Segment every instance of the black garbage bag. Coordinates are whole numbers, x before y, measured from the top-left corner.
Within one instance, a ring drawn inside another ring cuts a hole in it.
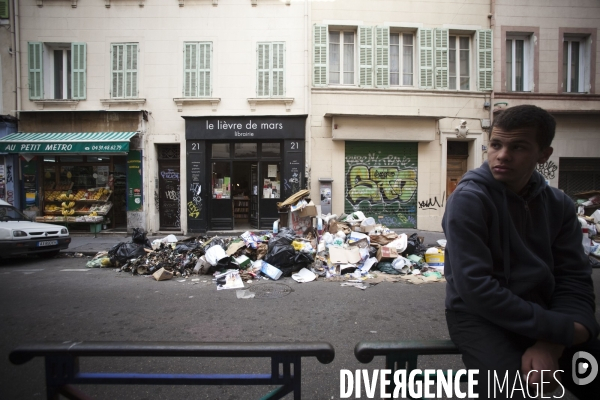
[[[121,265],[126,263],[129,260],[137,258],[146,255],[143,244],[133,243],[120,242],[111,248],[108,252],[108,256],[113,264],[117,263]]]
[[[151,248],[151,244],[147,238],[147,233],[142,230],[144,229],[138,228],[133,228],[132,237],[132,242],[137,244],[141,244],[149,248]]]
[[[174,250],[175,255],[176,254],[184,254],[197,249],[201,246],[201,244],[196,242],[194,243],[181,243],[176,246]]]
[[[407,240],[407,247],[405,251],[401,254],[405,255],[420,254],[426,250],[427,249],[423,246],[418,238],[418,234],[417,233],[413,233]]]
[[[285,227],[284,226],[278,234],[270,239],[268,245],[268,252],[270,253],[275,246],[280,245],[290,245],[296,236],[293,230]]]
[[[268,263],[280,269],[293,266],[295,264],[296,252],[294,248],[289,244],[278,244],[273,247],[269,251],[263,260]],[[270,244],[269,242],[269,247],[271,247]]]
[[[223,272],[229,269],[238,269],[239,267],[237,264],[233,263],[231,257],[224,257],[218,261],[216,266],[210,266],[207,272],[207,274],[213,274],[216,272]]]
[[[393,268],[392,263],[392,262],[385,261],[383,262],[379,262],[376,266],[377,269],[382,272],[388,274],[396,275],[400,275],[400,272]]]
[[[205,252],[210,248],[216,245],[218,245],[225,249],[227,248],[227,246],[224,239],[219,237],[213,237],[207,244],[202,247],[202,250]]]
[[[371,258],[376,256],[378,250],[379,249],[373,246],[369,246],[368,251],[369,249],[369,257]]]

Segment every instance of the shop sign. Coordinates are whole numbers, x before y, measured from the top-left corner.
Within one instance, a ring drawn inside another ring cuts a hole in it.
[[[219,116],[221,117],[184,117],[186,120],[186,139],[224,139],[231,140],[276,139],[304,139],[305,135],[305,127],[306,115],[294,116],[238,117]]]
[[[142,162],[141,151],[137,150],[133,150],[128,153],[127,160],[127,184],[128,188],[127,197],[127,211],[141,211],[143,206],[142,195]]]
[[[0,152],[13,153],[95,153],[108,152],[112,153],[117,152],[129,152],[129,142],[109,143],[104,144],[100,143],[79,142],[65,141],[63,142],[34,142],[12,143],[4,143],[0,144]]]

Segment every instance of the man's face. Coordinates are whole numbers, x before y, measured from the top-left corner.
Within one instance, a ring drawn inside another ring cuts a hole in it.
[[[507,188],[515,193],[519,193],[528,182],[537,164],[546,162],[554,150],[550,146],[542,151],[536,140],[535,132],[530,128],[522,128],[509,131],[504,131],[498,127],[494,127],[491,134],[488,152],[488,163],[491,171],[495,179],[506,184]]]

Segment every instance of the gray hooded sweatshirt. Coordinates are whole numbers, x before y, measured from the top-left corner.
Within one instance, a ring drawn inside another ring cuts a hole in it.
[[[600,329],[595,318],[595,299],[589,261],[583,251],[581,226],[577,218],[573,201],[561,191],[547,185],[543,177],[535,170],[529,182],[527,194],[521,196],[506,189],[504,184],[494,179],[486,161],[482,166],[466,173],[448,200],[442,224],[447,241],[445,253],[445,274],[447,282],[446,308],[478,315],[505,329],[524,336],[570,346],[573,342],[574,322],[579,322],[589,330],[591,339],[597,337]]]

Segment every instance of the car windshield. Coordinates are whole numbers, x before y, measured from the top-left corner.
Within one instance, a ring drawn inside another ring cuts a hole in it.
[[[0,222],[5,221],[30,221],[30,219],[14,207],[5,205],[0,205]]]

